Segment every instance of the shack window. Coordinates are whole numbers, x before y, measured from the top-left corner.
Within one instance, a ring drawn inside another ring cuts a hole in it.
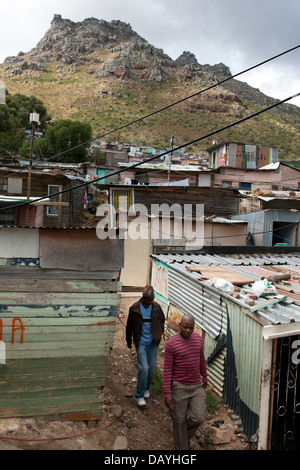
[[[59,194],[55,194],[61,191],[61,186],[57,185],[48,185],[48,194],[51,203],[58,202],[59,202]],[[56,205],[49,205],[51,206],[47,206],[47,215],[54,216],[58,216],[59,211],[59,207]]]
[[[133,204],[134,203],[133,198],[133,192],[132,188],[128,189],[112,189],[111,195],[112,197],[112,204],[114,207],[117,212],[121,207],[124,209],[129,209]]]
[[[251,183],[249,182],[240,182],[240,189],[245,190],[251,190]]]
[[[0,180],[0,191],[7,191],[7,187],[8,179],[5,177],[1,177]]]
[[[22,179],[20,178],[8,178],[7,181],[7,192],[11,194],[22,194]]]
[[[0,225],[17,225],[18,215],[18,210],[16,207],[11,209],[7,208],[7,204],[3,203],[5,204],[0,205],[0,209],[5,207],[5,210],[0,211]]]

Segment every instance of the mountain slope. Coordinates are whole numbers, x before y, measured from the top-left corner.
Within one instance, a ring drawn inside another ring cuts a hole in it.
[[[192,52],[185,52],[175,61],[134,32],[129,24],[118,21],[109,22],[92,18],[76,23],[55,14],[50,28],[34,49],[26,53],[21,52],[15,57],[8,57],[0,67],[0,76],[5,82],[8,92],[34,95],[43,101],[54,120],[65,118],[85,120],[91,123],[95,137],[102,135],[211,86],[232,75],[224,64],[211,65],[199,65]],[[182,102],[148,118],[108,135],[105,140],[122,140],[136,143],[170,148],[170,139],[174,134],[176,145],[181,145],[204,136],[270,105],[276,101],[243,82],[232,79],[201,94]],[[194,145],[189,150],[200,151],[211,145],[212,140],[229,140],[278,147],[280,159],[299,159],[300,149],[299,129],[300,125],[300,108],[286,103],[244,123],[205,139]]]

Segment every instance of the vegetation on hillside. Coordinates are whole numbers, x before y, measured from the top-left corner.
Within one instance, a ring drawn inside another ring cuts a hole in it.
[[[32,131],[32,125],[30,122],[30,114],[36,112],[39,116],[39,122],[35,124],[35,132],[38,130],[42,137],[34,139],[33,152],[34,157],[50,158],[55,161],[79,162],[85,160],[88,153],[89,142],[92,138],[92,128],[90,124],[79,120],[63,119],[52,122],[46,107],[41,100],[32,95],[28,96],[19,93],[12,95],[7,92],[5,104],[0,104],[0,155],[5,156],[9,155],[12,156],[18,154],[23,157],[29,157],[31,150],[31,143],[26,136],[25,130],[30,130],[29,137]],[[53,158],[56,154],[59,157]]]
[[[136,145],[146,145],[170,149],[170,138],[175,137],[176,146],[185,146],[190,153],[197,153],[208,148],[215,141],[236,141],[278,148],[279,158],[289,161],[299,159],[300,147],[299,129],[300,125],[300,108],[286,103],[231,127],[225,127],[274,104],[276,100],[265,95],[245,82],[233,79],[229,68],[222,63],[211,65],[200,65],[192,52],[185,51],[174,61],[161,50],[150,44],[131,28],[129,24],[119,21],[110,22],[89,18],[77,23],[54,14],[50,28],[34,49],[26,53],[20,52],[16,57],[7,57],[0,67],[0,76],[11,96],[20,94],[40,100],[52,116],[52,123],[63,120],[79,121],[91,125],[93,138],[109,141],[122,141]],[[4,115],[3,122],[8,120]]]
[[[48,126],[43,138],[36,139],[34,142],[34,147],[33,151],[36,156],[42,156],[47,158],[51,158],[52,161],[67,162],[80,162],[85,160],[88,154],[89,142],[92,138],[92,130],[90,124],[74,120],[66,119],[54,122]],[[21,156],[25,157],[29,155],[30,149],[30,144],[28,141],[23,143],[22,147],[19,150]]]
[[[222,141],[235,141],[278,148],[279,158],[285,160],[298,160],[300,151],[299,125],[293,123],[291,112],[282,112],[279,116],[269,111],[242,123],[220,132],[219,130],[263,108],[248,101],[224,101],[222,87],[216,87],[213,92],[205,92],[198,97],[185,100],[158,113],[153,113],[199,91],[195,84],[181,84],[174,79],[160,83],[141,81],[137,84],[135,80],[97,79],[83,68],[71,74],[66,71],[64,77],[60,78],[51,67],[51,72],[33,73],[30,80],[17,76],[5,81],[11,93],[19,94],[21,90],[26,94],[43,102],[53,118],[53,122],[61,120],[79,121],[90,125],[92,130],[92,138],[99,137],[107,141],[122,141],[137,145],[146,145],[170,149],[170,137],[175,136],[176,146],[184,146],[191,153],[196,153],[204,150],[211,146],[213,140]],[[0,140],[2,150],[9,139],[6,141]],[[196,139],[198,141],[192,145],[188,144]],[[145,119],[140,119],[149,114],[153,114]],[[22,122],[24,127],[29,123]]]
[[[2,155],[10,155],[16,153],[25,140],[25,130],[30,127],[29,118],[31,112],[37,112],[40,117],[39,129],[44,132],[51,118],[48,114],[45,106],[41,100],[32,95],[28,96],[17,93],[13,95],[6,93],[6,104],[0,104],[0,151]]]

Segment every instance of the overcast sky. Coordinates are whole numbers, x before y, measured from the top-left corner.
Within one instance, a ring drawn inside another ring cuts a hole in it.
[[[75,22],[91,17],[108,21],[119,20],[130,23],[132,29],[154,46],[161,49],[174,60],[185,50],[194,53],[199,63],[212,65],[222,62],[235,74],[300,44],[299,30],[300,14],[300,0],[294,0],[104,0],[1,0],[0,13],[1,24],[0,33],[0,64],[8,56],[17,55],[19,51],[27,52],[34,48],[50,27],[54,14],[58,14]],[[237,78],[257,88],[267,95],[282,100],[300,92],[300,48]],[[288,102],[300,106],[300,97]]]

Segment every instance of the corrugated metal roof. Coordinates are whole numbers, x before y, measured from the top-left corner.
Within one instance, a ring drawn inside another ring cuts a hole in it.
[[[177,263],[205,265],[213,266],[211,265],[236,266],[259,266],[282,265],[296,266],[300,267],[300,255],[296,253],[280,255],[278,254],[266,253],[265,255],[259,254],[236,254],[232,255],[224,254],[184,254],[164,254],[152,255],[152,257],[158,259],[166,264]]]
[[[194,266],[223,266],[239,274],[255,280],[260,280],[261,278],[281,273],[282,274],[286,273],[299,275],[300,267],[300,256],[297,252],[285,255],[267,254],[247,255],[238,254],[234,255],[196,254],[166,254],[152,255],[152,258],[156,259],[172,268],[179,273],[180,277],[183,274],[188,278],[199,283],[199,288],[208,284],[201,280],[201,273],[187,270],[185,265]],[[290,323],[288,322],[300,321],[300,307],[293,303],[289,304],[281,302],[253,312],[259,318],[273,325]],[[290,300],[296,300],[300,302],[300,285],[298,281],[290,279],[288,289],[282,284],[282,288],[287,290],[281,292]],[[245,304],[243,298],[239,299],[234,298],[225,293],[221,293],[243,307],[249,309],[249,305]],[[220,294],[218,290],[210,286],[210,289]],[[255,302],[261,302],[263,297],[261,297]]]
[[[230,219],[221,217],[210,218],[208,217],[204,219],[206,223],[221,223],[234,225],[243,224],[247,224],[248,222],[249,221],[243,220]]]
[[[188,313],[192,312],[198,324],[214,338],[216,338],[220,332],[221,328],[222,318],[221,309],[220,292],[214,292],[209,286],[199,284],[195,278],[193,282],[189,282],[190,278],[184,276],[184,274],[173,269],[173,267],[169,270],[168,287],[169,299],[171,303],[180,308],[183,312]]]

